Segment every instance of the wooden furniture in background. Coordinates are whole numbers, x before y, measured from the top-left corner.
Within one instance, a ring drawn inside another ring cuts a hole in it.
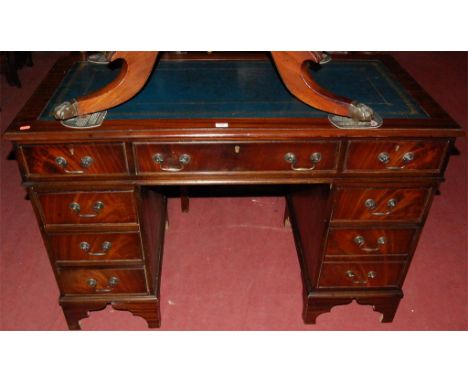
[[[7,83],[12,86],[21,87],[21,83],[20,79],[18,75],[18,70],[22,69],[25,66],[33,66],[32,56],[32,52],[19,52],[9,51],[7,52],[0,52],[0,72],[6,76]]]

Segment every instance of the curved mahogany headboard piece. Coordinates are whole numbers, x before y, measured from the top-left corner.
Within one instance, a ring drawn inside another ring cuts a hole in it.
[[[84,115],[108,109],[121,104],[125,102],[134,96],[142,89],[150,75],[159,52],[131,52],[119,51],[107,53],[108,62],[113,62],[119,59],[123,59],[123,65],[118,75],[113,81],[102,88],[90,94],[83,96],[72,102],[65,102],[55,108],[54,113],[55,118],[62,120]]]
[[[315,82],[308,69],[308,62],[312,61],[319,64],[326,57],[320,52],[308,51],[304,52],[272,52],[272,57],[283,81],[289,91],[301,101],[312,107],[332,114],[349,117],[357,121],[370,121],[375,113],[367,106],[343,97],[335,95],[320,86]],[[145,84],[150,75],[159,52],[120,52],[108,52],[107,57],[110,63],[121,58],[124,62],[123,67],[115,80],[97,91],[79,98],[72,102],[65,102],[55,108],[54,112],[55,118],[62,120],[93,113],[111,108],[125,102],[138,93]]]
[[[358,121],[371,121],[374,113],[372,109],[365,105],[341,96],[336,95],[318,85],[314,80],[308,68],[308,62],[311,61],[320,64],[324,57],[323,52],[305,51],[294,52],[287,51],[285,52],[271,52],[273,59],[282,79],[288,90],[300,100],[308,105],[320,110],[333,114],[348,117]]]

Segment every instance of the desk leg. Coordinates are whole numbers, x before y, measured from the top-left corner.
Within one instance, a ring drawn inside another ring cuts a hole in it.
[[[115,310],[122,310],[131,312],[133,315],[141,317],[146,320],[149,328],[159,328],[161,323],[159,300],[155,298],[148,300],[147,299],[140,301],[114,301],[110,302],[105,300],[101,301],[62,301],[61,304],[68,326],[70,330],[80,330],[80,320],[90,317],[88,312],[102,310],[110,303]]]
[[[286,202],[285,206],[283,218],[283,223],[285,227],[291,227],[289,212],[288,208],[288,204]]]
[[[403,295],[401,292],[394,295],[378,298],[374,297],[368,298],[357,298],[356,300],[359,304],[366,305],[373,305],[373,310],[382,314],[381,321],[383,323],[389,323],[393,321],[395,315],[399,305],[399,303]]]
[[[373,306],[373,310],[382,314],[381,323],[389,323],[393,321],[396,312],[403,294],[400,290],[380,291],[355,291],[357,292],[346,291],[341,293],[325,291],[318,291],[316,290],[309,293],[305,292],[303,317],[305,324],[316,324],[316,319],[319,315],[330,312],[333,307],[339,305],[345,305],[350,303],[354,300],[361,305],[369,305]]]
[[[182,212],[186,213],[189,212],[189,203],[188,188],[184,186],[180,187],[181,207]]]
[[[112,307],[117,310],[123,310],[131,312],[133,315],[141,317],[146,320],[149,328],[159,328],[161,323],[160,314],[159,300],[155,299],[156,300],[142,302],[136,301],[120,301],[112,303]]]
[[[83,319],[89,317],[88,313],[91,311],[96,311],[104,309],[108,303],[105,301],[67,302],[61,301],[60,303],[62,307],[68,326],[70,330],[80,330],[81,328],[79,322]]]
[[[326,297],[311,297],[306,295],[304,301],[303,319],[305,324],[316,324],[316,320],[319,315],[330,312],[333,307],[339,305],[345,305],[351,303],[353,299],[351,298],[338,298],[334,297],[330,298]]]

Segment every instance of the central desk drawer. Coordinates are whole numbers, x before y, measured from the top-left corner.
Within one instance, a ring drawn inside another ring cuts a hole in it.
[[[96,294],[100,295],[104,294],[125,293],[147,293],[145,273],[143,269],[82,269],[78,270],[64,269],[58,270],[60,288],[63,294]]]
[[[113,174],[128,174],[128,171],[124,147],[122,143],[109,144],[68,144],[40,145],[25,145],[21,147],[27,167],[27,174],[34,176],[51,176],[55,175],[62,176],[112,175]]]
[[[269,142],[249,143],[219,143],[215,142],[205,143],[135,143],[134,147],[138,174],[169,172],[228,172],[269,171],[302,172],[311,173],[323,171],[335,171],[337,166],[338,142],[329,142],[313,141],[311,142],[295,142],[273,143]]]
[[[133,191],[128,191],[124,191],[102,192],[98,191],[88,192],[44,193],[38,195],[41,211],[45,224],[84,224],[107,223],[137,223],[137,217]]]
[[[133,260],[142,259],[140,237],[136,231],[131,233],[94,233],[72,234],[57,234],[49,235],[49,242],[55,260],[72,262],[75,261],[90,261],[125,260]]]

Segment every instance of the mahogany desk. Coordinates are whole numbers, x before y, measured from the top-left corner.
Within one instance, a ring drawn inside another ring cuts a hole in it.
[[[443,177],[455,138],[463,132],[435,102],[391,58],[383,56],[339,56],[313,74],[318,83],[334,92],[367,103],[384,118],[383,126],[376,129],[339,129],[330,125],[326,114],[303,104],[287,91],[267,55],[211,59],[187,56],[182,60],[168,55],[159,60],[147,84],[135,98],[110,110],[101,127],[80,130],[65,128],[51,116],[55,105],[98,88],[115,78],[119,70],[70,58],[59,60],[4,135],[13,142],[24,183],[31,199],[61,294],[59,299],[70,329],[79,329],[79,322],[89,311],[103,309],[107,304],[143,317],[151,328],[160,326],[159,290],[166,218],[166,186],[254,185],[283,186],[287,200],[287,213],[293,232],[302,273],[304,302],[303,318],[306,323],[314,323],[317,316],[337,305],[352,302],[371,305],[382,314],[382,322],[391,322],[403,295],[401,288],[433,198]]]

